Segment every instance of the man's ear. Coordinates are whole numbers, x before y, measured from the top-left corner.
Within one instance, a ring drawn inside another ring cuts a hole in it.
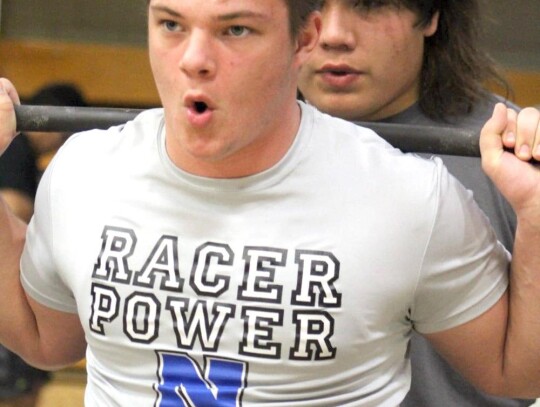
[[[296,41],[296,46],[295,59],[298,66],[302,65],[307,59],[318,43],[321,31],[322,23],[320,11],[314,11],[299,32]]]

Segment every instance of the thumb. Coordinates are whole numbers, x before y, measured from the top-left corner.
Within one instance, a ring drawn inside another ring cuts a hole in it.
[[[5,151],[15,136],[16,134],[16,119],[14,107],[14,103],[20,103],[18,96],[12,84],[5,79],[0,79],[0,156]]]
[[[481,131],[479,141],[482,160],[482,164],[489,174],[489,169],[497,165],[497,164],[504,152],[504,147],[502,138],[507,128],[509,122],[508,117],[509,110],[503,103],[497,103],[495,107],[491,118],[486,122]]]

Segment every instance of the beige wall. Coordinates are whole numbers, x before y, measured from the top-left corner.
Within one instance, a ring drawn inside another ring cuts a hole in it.
[[[88,102],[94,105],[133,106],[148,107],[158,105],[159,101],[152,77],[145,47],[103,45],[44,41],[2,40],[0,44],[0,74],[8,78],[15,84],[22,99],[27,99],[43,85],[56,81],[69,81],[79,86]]]
[[[144,46],[146,35],[146,0],[4,0],[2,6],[2,18],[0,30],[3,39],[44,39],[60,41],[84,42]],[[482,26],[485,32],[485,43],[492,54],[501,64],[515,69],[532,70],[540,70],[540,0],[479,0],[483,7],[484,20]]]

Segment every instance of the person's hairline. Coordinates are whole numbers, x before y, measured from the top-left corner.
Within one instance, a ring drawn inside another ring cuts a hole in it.
[[[288,0],[279,0],[283,3],[287,10],[287,17],[289,34],[292,41],[297,39],[301,31],[307,23],[307,19],[303,21],[295,28],[293,25],[293,21],[292,11]],[[157,7],[163,11],[167,11],[173,15],[181,16],[180,14],[169,8],[165,6]],[[146,0],[147,10],[149,10],[150,6],[151,0]],[[232,16],[233,12],[230,16],[223,19],[233,19],[236,18]],[[306,17],[311,16],[316,10],[312,10]],[[249,11],[245,11],[245,15],[248,16]],[[256,18],[258,13],[253,13]]]
[[[267,20],[268,16],[262,13],[259,13],[248,10],[238,10],[240,11],[235,11],[216,16],[215,19],[218,21],[229,21],[244,18],[253,18],[263,20]],[[156,6],[152,9],[166,13],[178,18],[183,19],[184,17],[182,14],[168,7],[164,6]]]

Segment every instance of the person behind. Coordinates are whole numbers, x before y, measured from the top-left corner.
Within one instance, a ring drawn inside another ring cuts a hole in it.
[[[461,128],[479,132],[486,120],[491,116],[494,106],[503,99],[484,88],[486,83],[505,84],[493,62],[479,44],[478,23],[481,17],[477,0],[434,2],[391,0],[374,2],[366,1],[325,0],[322,10],[322,31],[319,45],[301,71],[298,88],[307,101],[324,112],[353,121],[367,121]],[[413,334],[411,350],[412,378],[411,391],[401,406],[458,406],[462,407],[527,406],[533,404],[535,400],[509,400],[486,395],[469,384],[441,358],[421,335]],[[489,217],[500,239],[508,249],[512,249],[516,224],[515,213],[482,170],[479,159],[470,157],[442,156],[445,165],[466,187],[474,192],[474,198]]]
[[[398,406],[409,388],[408,341],[413,328],[425,334],[475,385],[500,394],[532,396],[540,393],[539,311],[540,175],[529,159],[540,158],[539,112],[531,107],[516,113],[499,104],[483,128],[480,140],[483,166],[515,210],[518,221],[510,275],[510,258],[470,195],[438,159],[428,160],[401,153],[369,130],[321,113],[296,99],[298,72],[319,40],[320,20],[315,0],[230,0],[226,1],[150,0],[148,6],[149,59],[164,109],[149,109],[125,125],[73,135],[62,147],[40,181],[34,215],[28,229],[0,203],[0,276],[0,340],[37,367],[58,368],[87,356],[88,383],[84,402],[89,406],[116,405],[143,406],[191,405]],[[0,152],[17,136],[13,103],[18,103],[17,91],[7,79],[0,79]]]
[[[68,135],[61,133],[46,133],[31,132],[18,136],[0,158],[0,194],[13,213],[28,223],[33,213],[34,202],[38,180],[52,154],[59,148]],[[40,390],[50,379],[49,373],[28,365],[19,357],[0,345],[0,407],[5,399],[10,406],[33,406],[37,405]],[[28,104],[39,105],[70,106],[86,106],[83,96],[76,86],[68,83],[53,83],[40,88],[27,102]]]
[[[34,197],[37,189],[38,177],[38,171],[36,163],[37,157],[29,139],[26,135],[22,135],[14,140],[4,154],[0,158],[0,193],[5,201],[17,216],[24,220],[25,222],[29,222],[33,212]]]

